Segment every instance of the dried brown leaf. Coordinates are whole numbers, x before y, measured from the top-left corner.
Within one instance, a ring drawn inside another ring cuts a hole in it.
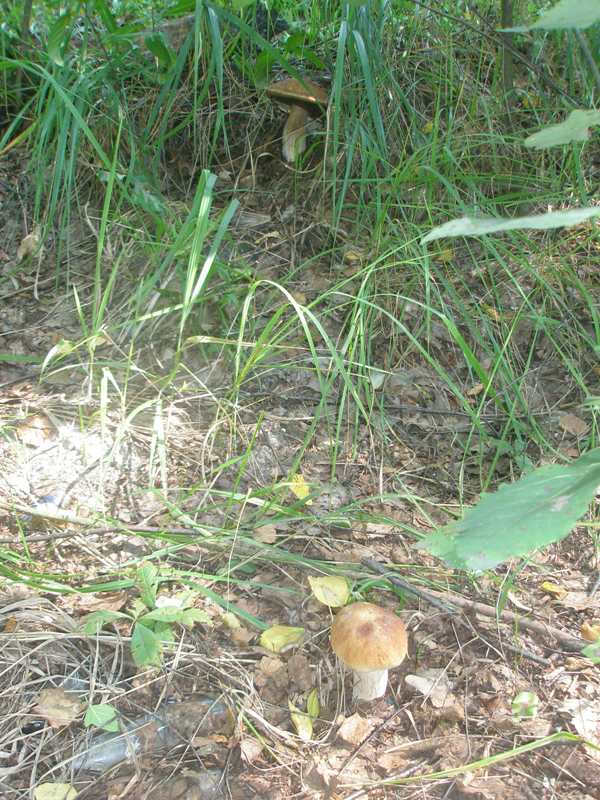
[[[452,686],[445,670],[434,668],[429,669],[423,669],[413,675],[407,675],[404,680],[408,685],[414,688],[429,699],[435,708],[442,708],[451,706],[455,704],[456,700],[451,691]]]
[[[248,764],[251,764],[258,760],[263,750],[263,744],[253,737],[244,736],[240,742],[240,750],[243,761]]]
[[[373,721],[362,717],[358,714],[355,714],[345,719],[339,728],[337,734],[338,738],[348,745],[355,746],[359,744],[371,733],[375,726]]]
[[[68,694],[61,688],[44,689],[39,696],[37,705],[33,709],[35,714],[47,720],[52,728],[59,728],[67,726],[74,721],[83,709],[83,705],[77,697],[72,694]]]
[[[565,413],[559,419],[559,426],[566,432],[576,436],[583,436],[588,432],[589,426],[584,420],[571,413]]]
[[[267,544],[274,544],[277,540],[277,530],[275,526],[271,524],[266,524],[254,530],[252,534],[253,537],[256,541]]]
[[[27,236],[25,236],[18,247],[16,257],[17,263],[19,263],[29,256],[35,254],[40,244],[40,231],[39,227],[35,227]]]

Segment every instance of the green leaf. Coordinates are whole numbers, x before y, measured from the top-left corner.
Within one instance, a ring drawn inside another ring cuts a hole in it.
[[[570,29],[575,28],[584,29],[600,21],[600,3],[596,0],[561,0],[556,5],[542,14],[536,22],[529,26],[519,26],[505,30],[516,32],[523,32],[535,29],[553,30],[560,29]]]
[[[309,715],[312,720],[316,719],[319,715],[320,711],[320,706],[318,692],[316,688],[313,688],[310,692],[307,698],[307,711]]]
[[[171,624],[163,622],[156,622],[152,624],[151,628],[158,640],[162,643],[173,643],[176,639],[175,631]]]
[[[468,510],[463,520],[451,523],[428,537],[418,546],[441,558],[454,567],[473,570],[489,569],[510,558],[524,556],[539,548],[565,537],[588,508],[600,483],[600,448],[596,448],[568,465],[553,465],[540,467],[514,483],[502,485],[494,494],[485,494],[476,506]]]
[[[144,41],[148,49],[157,60],[159,68],[165,71],[172,66],[175,60],[175,56],[174,52],[169,46],[163,33],[154,33],[145,37]]]
[[[539,698],[533,691],[522,691],[517,694],[512,701],[511,708],[513,716],[517,718],[533,718],[537,716],[539,704]]]
[[[421,239],[421,245],[443,237],[478,236],[505,231],[526,229],[545,230],[571,226],[580,224],[595,216],[600,215],[600,207],[587,207],[589,208],[572,209],[510,219],[465,217],[447,222],[435,228]]]
[[[162,649],[159,637],[151,630],[143,624],[137,623],[134,629],[131,642],[131,650],[133,658],[137,666],[160,666]]]
[[[112,705],[103,703],[101,704],[94,704],[89,707],[84,718],[84,723],[86,727],[97,727],[109,732],[117,732],[119,729],[119,716],[117,711]]]
[[[205,624],[211,626],[213,624],[209,615],[203,610],[196,608],[188,608],[183,610],[181,623],[187,627],[192,628],[197,623]]]
[[[588,140],[590,136],[590,127],[594,125],[600,125],[600,111],[592,110],[573,110],[565,121],[545,128],[530,136],[524,141],[524,145],[529,148],[542,149],[574,142]]]
[[[257,88],[265,88],[269,82],[271,73],[272,66],[277,63],[277,59],[274,54],[268,51],[261,51],[257,57],[251,71],[252,75]]]
[[[99,610],[86,615],[82,620],[82,626],[85,633],[90,636],[98,634],[105,625],[113,622],[118,619],[129,619],[128,615],[121,612]]]
[[[136,582],[140,591],[141,599],[147,608],[152,609],[155,607],[158,584],[158,570],[154,563],[149,561],[145,561],[139,566],[136,577]]]
[[[308,714],[301,711],[293,704],[291,700],[288,700],[291,720],[299,737],[304,741],[311,741],[313,730],[313,724],[312,720]]]
[[[600,639],[584,647],[581,654],[589,659],[595,664],[600,663]]]
[[[68,13],[61,15],[51,27],[48,34],[47,47],[48,56],[53,62],[59,66],[64,66],[64,60],[63,53],[70,38],[72,21],[72,15],[69,11]]]
[[[107,0],[93,0],[93,9],[100,17],[106,29],[110,33],[117,33],[119,30],[119,26],[106,1]]]
[[[276,625],[269,628],[262,633],[260,639],[261,646],[274,653],[278,653],[288,649],[299,642],[302,638],[304,634],[304,628],[280,625]]]

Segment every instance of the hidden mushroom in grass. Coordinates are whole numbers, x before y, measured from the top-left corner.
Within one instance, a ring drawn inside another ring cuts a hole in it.
[[[267,94],[273,99],[289,108],[288,115],[283,131],[282,142],[282,152],[284,160],[289,163],[293,163],[306,149],[306,140],[307,126],[313,118],[319,116],[326,107],[328,102],[328,94],[321,86],[308,79],[298,80],[294,77],[274,82],[267,89]]]
[[[407,633],[403,622],[391,611],[371,603],[357,602],[342,609],[335,617],[331,631],[331,645],[338,658],[354,673],[353,700],[373,701],[384,695],[387,688],[388,670],[397,666],[403,661],[407,653]]]

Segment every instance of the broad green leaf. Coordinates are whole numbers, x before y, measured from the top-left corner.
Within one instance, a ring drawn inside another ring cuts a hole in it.
[[[184,611],[185,609],[168,607],[154,609],[140,618],[140,621],[146,622],[150,620],[167,623],[181,623]]]
[[[156,596],[158,584],[158,570],[154,563],[149,561],[144,561],[137,570],[136,581],[138,587],[139,587],[141,598],[146,607],[150,609],[154,609],[156,602]]]
[[[159,67],[165,71],[171,67],[175,60],[175,56],[173,51],[168,44],[163,33],[153,33],[145,37],[144,41],[148,49],[157,60]]]
[[[258,55],[252,68],[252,76],[257,87],[258,88],[264,88],[269,84],[272,66],[279,62],[273,53],[263,50]]]
[[[107,0],[93,0],[93,9],[100,17],[106,29],[110,33],[117,33],[119,30],[119,26],[106,1]]]
[[[183,610],[181,624],[187,627],[192,628],[194,624],[199,623],[212,626],[213,622],[209,615],[201,609],[192,607]]]
[[[304,634],[304,628],[286,626],[282,625],[276,625],[269,628],[262,633],[260,639],[261,646],[275,653],[278,653],[298,643],[302,638]]]
[[[75,800],[79,794],[72,785],[65,783],[43,783],[36,787],[33,794],[34,800]]]
[[[310,692],[307,698],[307,712],[312,720],[316,719],[319,715],[320,711],[320,706],[318,692],[316,688],[313,688]]]
[[[72,22],[72,15],[69,11],[68,13],[61,15],[55,23],[51,27],[48,34],[47,45],[48,55],[51,60],[59,66],[64,66],[63,52],[70,39],[70,30]]]
[[[111,704],[102,703],[100,704],[94,704],[89,707],[84,718],[84,723],[86,727],[97,727],[109,732],[117,732],[119,729],[119,716],[117,711]]]
[[[313,723],[311,718],[308,714],[301,711],[288,699],[288,704],[290,712],[290,716],[295,729],[299,737],[304,741],[311,741],[313,730]]]
[[[539,698],[533,691],[522,691],[517,694],[512,701],[511,708],[513,716],[519,718],[533,718],[537,716],[539,704]]]
[[[330,607],[340,607],[346,605],[349,599],[350,593],[347,581],[344,577],[338,576],[313,577],[309,576],[308,580],[313,594],[319,602]]]
[[[595,216],[600,216],[600,206],[551,212],[543,214],[510,219],[465,217],[447,222],[435,228],[420,240],[422,244],[445,237],[472,236],[478,236],[505,231],[526,229],[545,230],[571,226],[580,224]]]
[[[566,120],[561,123],[549,126],[528,137],[523,143],[526,147],[538,149],[548,148],[573,142],[589,140],[590,134],[590,126],[600,125],[600,111],[592,110],[574,110],[569,115]]]
[[[531,25],[514,27],[506,30],[516,32],[524,32],[536,29],[552,30],[559,29],[570,29],[575,28],[584,29],[600,21],[600,2],[596,0],[561,0],[557,4],[539,16],[537,21]]]
[[[83,629],[86,634],[92,636],[98,634],[104,626],[118,619],[130,619],[127,615],[121,612],[99,610],[86,615],[82,620]]]
[[[151,629],[158,640],[162,643],[172,643],[176,641],[176,635],[173,626],[165,622],[158,621],[151,624]]]
[[[553,465],[540,467],[514,483],[502,485],[495,493],[485,494],[476,506],[468,510],[463,520],[451,523],[428,537],[418,546],[441,558],[453,567],[471,570],[491,569],[507,559],[524,556],[539,548],[565,537],[588,508],[600,483],[600,448],[596,448],[567,465]]]
[[[151,630],[143,624],[137,623],[134,629],[131,642],[131,652],[136,665],[141,666],[160,666],[161,662],[161,645],[159,637]]]

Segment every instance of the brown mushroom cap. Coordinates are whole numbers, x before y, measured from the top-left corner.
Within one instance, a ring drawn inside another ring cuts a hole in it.
[[[393,612],[370,603],[358,602],[342,609],[335,617],[331,631],[331,642],[334,652],[348,667],[359,672],[389,669],[399,665],[404,659],[407,653],[407,636],[404,624]]]
[[[294,78],[289,78],[274,82],[267,89],[267,94],[275,99],[288,105],[300,105],[313,107],[316,114],[321,106],[326,106],[328,102],[328,94],[321,86],[308,79],[304,79],[302,82]]]

